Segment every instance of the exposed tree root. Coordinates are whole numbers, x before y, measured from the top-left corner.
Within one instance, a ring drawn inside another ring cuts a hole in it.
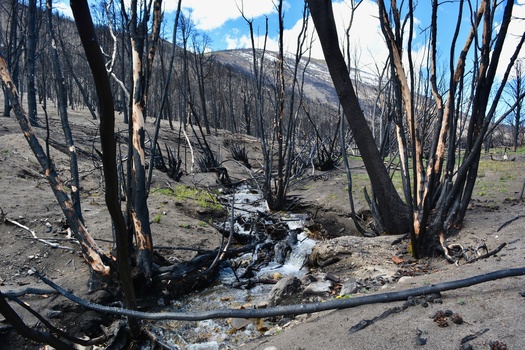
[[[484,259],[485,259],[498,253],[500,250],[508,244],[504,242],[495,249],[493,251],[487,252],[487,253],[472,259],[467,261],[466,263],[472,263],[479,260]]]

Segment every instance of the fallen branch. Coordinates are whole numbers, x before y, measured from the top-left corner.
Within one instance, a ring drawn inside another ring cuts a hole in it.
[[[74,349],[72,346],[64,342],[53,335],[47,332],[42,332],[29,327],[11,307],[0,292],[0,312],[5,318],[21,336],[37,342],[42,343],[48,344],[59,350],[65,349],[66,350],[70,350]]]
[[[101,344],[108,340],[109,336],[105,334],[99,337],[88,340],[83,339],[71,336],[64,331],[56,327],[49,322],[41,315],[33,309],[27,304],[15,297],[12,297],[2,293],[2,296],[6,296],[11,300],[15,302],[34,316],[45,326],[50,330],[51,334],[64,338],[70,342],[84,346],[96,345]]]
[[[406,310],[411,305],[407,303],[405,303],[400,307],[395,307],[387,310],[380,315],[375,317],[372,319],[366,319],[361,321],[357,324],[351,327],[348,334],[352,334],[356,332],[366,328],[371,325],[377,321],[384,319],[389,316],[393,314],[399,313],[402,311]]]
[[[281,306],[262,309],[222,309],[192,313],[186,312],[158,312],[150,313],[96,304],[80,298],[62,288],[43,276],[38,271],[34,274],[39,277],[42,281],[58,291],[62,295],[76,303],[89,309],[110,314],[128,316],[150,320],[167,320],[198,321],[219,318],[259,318],[303,314],[330,310],[351,308],[363,305],[407,300],[407,298],[436,293],[468,287],[479,284],[504,278],[521,276],[525,275],[525,267],[500,270],[464,279],[440,283],[432,285],[394,292],[390,292],[340,300],[332,300],[323,302],[306,304]]]
[[[9,298],[18,297],[29,294],[42,295],[53,294],[57,294],[57,291],[55,289],[41,288],[30,287],[18,290],[14,290],[0,291],[1,294]]]
[[[485,333],[490,330],[487,328],[484,329],[479,331],[464,337],[464,338],[461,339],[460,344],[462,345],[470,341],[475,339],[481,335]]]
[[[498,228],[496,232],[498,232],[502,230],[505,227],[511,223],[521,218],[525,217],[525,215],[519,215],[515,217],[514,218],[509,220],[504,223]]]
[[[487,253],[480,256],[467,261],[466,263],[472,263],[479,260],[484,259],[485,259],[498,253],[500,250],[508,244],[504,242],[502,244],[492,251],[488,252]]]
[[[25,230],[31,233],[33,237],[32,238],[53,248],[56,248],[63,249],[75,252],[77,251],[73,248],[65,246],[62,246],[57,243],[54,243],[37,237],[36,233],[28,227],[16,221],[6,218],[5,217],[5,222],[12,224]]]

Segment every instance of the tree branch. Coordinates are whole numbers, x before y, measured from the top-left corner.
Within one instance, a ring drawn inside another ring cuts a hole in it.
[[[390,292],[340,300],[332,300],[323,302],[306,304],[281,306],[262,309],[223,309],[191,313],[185,312],[155,312],[151,313],[101,305],[90,302],[75,296],[46,278],[36,271],[36,275],[43,281],[67,298],[89,309],[110,314],[128,316],[150,320],[169,320],[196,321],[219,318],[258,318],[304,314],[329,310],[353,308],[357,306],[406,300],[408,298],[463,288],[504,278],[521,276],[525,275],[525,267],[500,270],[459,280],[450,281],[396,292]]]

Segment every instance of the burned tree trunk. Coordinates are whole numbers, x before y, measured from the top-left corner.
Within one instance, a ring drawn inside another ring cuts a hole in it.
[[[117,261],[119,274],[127,306],[132,309],[136,308],[136,299],[131,272],[127,228],[120,206],[118,189],[119,189],[116,160],[116,144],[114,132],[115,120],[113,98],[104,60],[95,32],[88,5],[86,0],[71,0],[71,6],[77,27],[88,62],[92,72],[99,101],[100,129],[104,177],[106,184],[106,203],[115,227],[117,252]],[[135,336],[141,331],[136,319],[129,317],[130,332]]]
[[[131,37],[133,75],[131,133],[131,177],[130,190],[131,198],[127,198],[131,205],[130,211],[137,246],[136,263],[139,270],[148,282],[151,278],[151,273],[153,250],[153,245],[149,220],[149,212],[147,204],[147,194],[144,145],[145,141],[144,118],[144,105],[147,98],[147,76],[152,64],[155,51],[150,50],[147,62],[143,64],[144,46],[147,34],[145,31],[149,17],[149,11],[144,11],[142,23],[138,23],[137,10],[138,5],[136,0],[131,3],[130,33]],[[161,19],[160,8],[162,1],[156,0],[154,6],[154,28],[158,29]],[[157,42],[155,36],[159,35],[158,31],[154,31],[153,43]]]
[[[27,77],[27,87],[28,115],[31,125],[38,125],[35,80],[35,71],[36,39],[38,34],[36,30],[36,0],[28,0],[28,21],[26,51]]]
[[[114,263],[98,246],[89,233],[75,211],[72,203],[66,192],[53,163],[45,152],[34,133],[26,114],[22,109],[17,89],[13,82],[9,73],[7,63],[2,55],[0,55],[0,75],[6,92],[24,135],[51,186],[55,196],[64,214],[74,236],[80,243],[83,255],[85,259],[93,270],[103,276],[108,276]]]
[[[387,171],[361,108],[349,76],[349,72],[340,49],[331,2],[327,0],[308,0],[309,6],[314,23],[321,42],[326,62],[341,104],[357,145],[362,156],[364,164],[371,181],[372,188],[376,197],[382,199],[378,206],[383,228],[388,233],[394,234],[405,233],[409,231],[409,215],[407,206],[397,192]]]
[[[47,0],[48,28],[51,40],[51,47],[53,62],[53,67],[55,75],[57,90],[58,109],[62,127],[65,138],[70,160],[71,196],[73,207],[79,219],[84,222],[82,215],[80,197],[80,186],[76,148],[74,142],[68,119],[67,108],[67,97],[66,84],[59,58],[58,51],[58,45],[53,25],[52,4],[52,0]]]

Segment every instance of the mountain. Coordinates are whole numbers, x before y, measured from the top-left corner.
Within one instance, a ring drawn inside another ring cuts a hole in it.
[[[303,72],[306,69],[304,76],[304,90],[306,98],[311,101],[330,105],[336,108],[339,102],[338,98],[325,62],[320,60],[303,58],[300,61],[298,71],[298,78],[300,79]],[[241,74],[252,75],[253,54],[251,49],[237,49],[233,50],[215,51],[213,54],[215,60],[222,64],[231,68]],[[288,78],[292,77],[296,58],[289,55],[285,57],[285,70],[289,73]],[[266,51],[264,60],[268,66],[278,60],[278,53],[271,51]]]

